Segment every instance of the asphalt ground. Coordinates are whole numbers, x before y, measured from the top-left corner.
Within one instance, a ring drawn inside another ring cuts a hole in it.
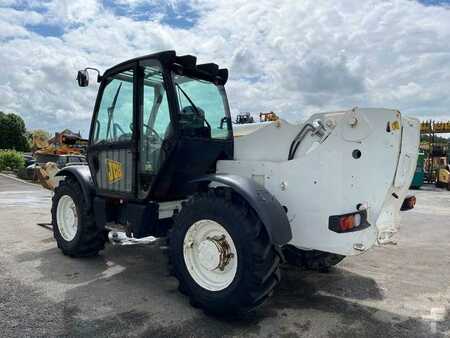
[[[187,298],[178,292],[176,280],[168,275],[164,253],[159,247],[144,246],[116,247],[109,245],[97,258],[73,259],[63,256],[56,247],[52,233],[46,226],[50,221],[51,193],[35,185],[0,176],[0,337],[48,336],[107,337],[141,336],[148,337],[213,337],[226,336],[293,337],[450,337],[450,192],[427,187],[415,192],[418,204],[415,209],[402,214],[402,222],[397,245],[377,247],[360,256],[347,258],[328,273],[302,271],[286,265],[282,270],[282,280],[270,301],[253,313],[239,319],[227,320],[211,317],[190,306]]]

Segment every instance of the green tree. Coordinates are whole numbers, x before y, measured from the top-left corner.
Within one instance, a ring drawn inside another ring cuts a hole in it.
[[[11,113],[7,114],[0,112],[0,149],[14,149],[20,151],[30,151],[30,146],[26,136],[26,131],[25,124],[22,118],[15,114]]]

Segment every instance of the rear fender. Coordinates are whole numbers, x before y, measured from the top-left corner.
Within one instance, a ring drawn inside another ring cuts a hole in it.
[[[191,183],[208,182],[214,182],[219,183],[230,188],[244,198],[255,211],[263,223],[271,241],[277,245],[283,245],[289,242],[292,238],[291,226],[284,209],[280,203],[271,193],[251,179],[237,175],[227,174],[210,174],[193,180]]]
[[[92,196],[95,188],[89,168],[87,165],[71,165],[60,170],[55,176],[60,176],[71,177],[75,179],[79,183],[83,193],[83,196],[88,206],[92,206]]]

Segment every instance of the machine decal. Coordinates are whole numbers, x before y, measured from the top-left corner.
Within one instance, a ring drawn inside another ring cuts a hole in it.
[[[390,128],[392,131],[397,130],[401,129],[400,128],[400,124],[399,121],[396,120],[396,121],[391,122],[390,127]]]
[[[113,183],[117,182],[121,180],[123,176],[122,165],[121,163],[113,160],[106,159],[107,171],[107,178],[109,183]]]

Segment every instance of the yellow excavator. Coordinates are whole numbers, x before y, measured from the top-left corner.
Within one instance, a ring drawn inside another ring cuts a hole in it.
[[[65,130],[59,133],[57,132],[53,138],[49,139],[46,135],[38,133],[33,135],[33,144],[34,156],[36,159],[35,176],[43,187],[53,191],[61,179],[55,176],[59,169],[71,162],[72,158],[77,159],[77,162],[82,162],[84,150],[87,144],[87,140],[82,139],[80,134],[76,134],[68,130]]]
[[[448,190],[450,190],[450,165],[447,164],[446,166],[438,169],[437,172],[436,182],[436,186],[445,188]]]
[[[279,117],[272,111],[271,111],[267,113],[261,113],[259,114],[260,118],[260,122],[273,122],[279,120]]]

